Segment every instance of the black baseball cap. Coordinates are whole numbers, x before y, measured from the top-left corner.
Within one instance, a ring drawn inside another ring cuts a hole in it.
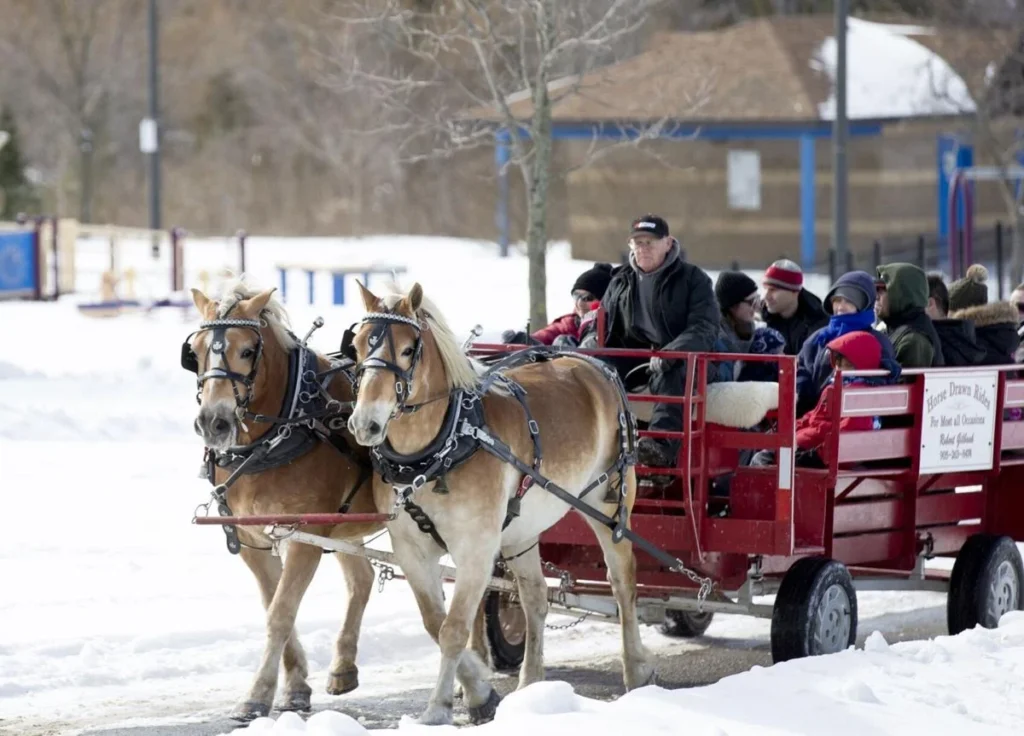
[[[640,234],[647,234],[659,239],[666,238],[669,234],[669,227],[666,221],[661,217],[651,214],[646,214],[634,220],[631,226],[631,237]]]

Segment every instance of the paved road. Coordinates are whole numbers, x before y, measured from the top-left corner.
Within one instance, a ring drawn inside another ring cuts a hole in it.
[[[724,677],[749,670],[753,665],[768,666],[772,663],[767,641],[705,637],[674,649],[662,650],[658,653],[659,685],[672,689],[699,686],[713,683]],[[368,728],[396,728],[402,715],[416,715],[424,709],[429,695],[428,687],[387,696],[358,697],[358,692],[344,699],[345,712],[358,719]],[[623,693],[620,666],[617,658],[603,658],[547,668],[547,678],[568,681],[581,696],[610,701]],[[876,629],[882,631],[890,643],[929,638],[946,633],[943,607],[914,612],[908,620],[907,613],[888,615],[861,621],[858,646],[862,646],[867,634]],[[239,725],[225,717],[198,723],[107,729],[89,731],[89,736],[214,736],[236,729]],[[493,683],[503,695],[514,689],[516,681],[512,676],[498,675]],[[58,726],[45,730],[31,730],[32,736],[54,735],[63,732]],[[456,704],[456,723],[466,723],[465,709]],[[174,710],[181,712],[187,704],[177,703]],[[0,720],[0,734],[5,730]],[[701,645],[694,650],[693,643]]]

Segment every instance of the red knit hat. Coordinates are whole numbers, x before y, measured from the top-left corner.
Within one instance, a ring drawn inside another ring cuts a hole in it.
[[[776,261],[766,270],[763,282],[764,286],[772,286],[791,291],[799,292],[803,286],[803,272],[799,265],[788,259],[781,259]]]

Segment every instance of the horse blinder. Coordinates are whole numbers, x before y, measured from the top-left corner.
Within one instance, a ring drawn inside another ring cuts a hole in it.
[[[188,340],[182,342],[181,351],[181,368],[198,375],[199,368],[198,363],[198,359]]]

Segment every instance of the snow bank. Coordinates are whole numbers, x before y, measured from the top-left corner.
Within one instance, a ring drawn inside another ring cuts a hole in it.
[[[728,677],[713,685],[685,690],[667,690],[657,687],[644,687],[610,703],[578,696],[566,682],[542,682],[508,696],[500,705],[494,721],[476,729],[487,736],[561,736],[579,732],[592,736],[619,736],[623,733],[672,734],[684,732],[690,736],[842,736],[927,734],[956,736],[1018,733],[1024,714],[1024,612],[1005,614],[998,630],[978,629],[929,641],[888,645],[880,634],[873,634],[865,649],[789,662]],[[293,714],[256,720],[243,732],[280,735],[353,736],[384,731],[367,731],[357,722],[336,713],[318,713],[305,723]],[[454,733],[455,729],[426,728],[406,717],[398,730],[409,734]]]
[[[963,79],[942,57],[909,36],[932,33],[926,28],[875,23],[850,17],[848,21],[847,44],[847,107],[849,119],[862,119],[971,113],[976,106]],[[822,119],[833,120],[836,112],[835,84],[836,80],[837,48],[836,37],[828,37],[810,61],[812,69],[824,72],[830,79],[833,88],[829,98],[818,107]]]

